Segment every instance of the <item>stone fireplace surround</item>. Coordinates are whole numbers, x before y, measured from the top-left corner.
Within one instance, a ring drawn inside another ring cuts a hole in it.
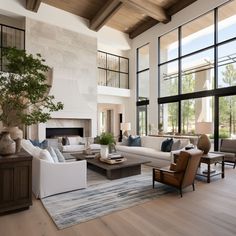
[[[91,137],[92,133],[92,120],[90,119],[68,118],[52,118],[44,124],[42,124],[42,123],[38,125],[38,135],[37,135],[39,140],[44,140],[46,137],[46,129],[49,128],[82,128],[83,130],[83,136],[86,137]],[[74,136],[74,134],[71,134],[71,136]],[[70,136],[70,134],[67,135]]]

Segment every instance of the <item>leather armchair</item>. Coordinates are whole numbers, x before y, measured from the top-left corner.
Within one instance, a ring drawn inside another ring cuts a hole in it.
[[[185,151],[181,151],[177,159],[176,163],[171,163],[170,167],[164,168],[153,168],[153,187],[154,189],[155,181],[159,182],[178,188],[180,192],[181,198],[182,196],[182,189],[190,185],[192,185],[193,189],[193,192],[195,190],[194,181],[200,162],[203,152],[200,150],[196,149],[192,149],[192,150]]]
[[[225,154],[224,161],[228,163],[228,162],[233,164],[233,168],[235,168],[236,166],[236,139],[221,139],[220,152],[223,152]]]

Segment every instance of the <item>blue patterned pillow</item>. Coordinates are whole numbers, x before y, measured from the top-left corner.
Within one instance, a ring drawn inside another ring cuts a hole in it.
[[[136,146],[140,147],[141,145],[141,140],[140,136],[138,136],[134,137],[130,135],[128,138],[128,146]]]
[[[173,143],[173,139],[171,138],[172,139],[167,139],[163,141],[161,147],[161,151],[166,152],[170,152],[172,148]]]
[[[48,141],[47,140],[43,140],[41,143],[39,140],[30,140],[30,141],[33,145],[38,147],[42,149],[46,149],[48,146]]]

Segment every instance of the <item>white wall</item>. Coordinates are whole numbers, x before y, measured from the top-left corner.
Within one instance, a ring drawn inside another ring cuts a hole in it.
[[[65,106],[64,110],[52,114],[53,118],[92,118],[92,134],[94,137],[97,133],[97,66],[96,62],[97,58],[96,49],[102,50],[123,56],[128,56],[131,42],[128,35],[106,26],[98,32],[91,31],[88,27],[89,21],[81,17],[42,3],[37,13],[32,12],[25,9],[25,0],[0,0],[0,13],[15,19],[26,17],[26,50],[34,54],[39,52],[46,60],[47,64],[53,68],[53,82],[51,92],[55,96],[58,101],[62,101]],[[12,22],[9,19],[9,24]],[[2,22],[7,24],[7,21]],[[45,126],[40,125],[41,128]]]
[[[154,124],[156,129],[158,122],[158,108],[157,103],[158,93],[157,95],[158,87],[158,57],[158,37],[176,28],[181,25],[190,21],[224,3],[229,0],[213,0],[215,1],[198,0],[186,8],[174,15],[171,20],[168,24],[164,24],[160,23],[150,29],[137,37],[132,41],[132,46],[130,52],[130,69],[131,101],[130,105],[131,109],[135,112],[131,113],[130,117],[132,124],[136,124],[136,92],[135,93],[136,83],[136,49],[141,46],[147,43],[150,43],[150,99],[149,106],[150,114],[148,124]],[[136,128],[133,126],[131,131],[135,132]]]
[[[76,32],[71,31],[55,26],[28,18],[26,18],[26,29],[25,33],[26,43],[26,50],[33,54],[40,53],[47,63],[53,70],[53,81],[50,93],[54,95],[57,101],[61,101],[64,105],[64,110],[52,113],[52,118],[69,118],[92,119],[92,136],[96,135],[97,127],[97,60],[97,39],[93,37]]]

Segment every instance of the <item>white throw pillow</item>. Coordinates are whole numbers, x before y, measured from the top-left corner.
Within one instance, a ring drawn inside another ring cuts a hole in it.
[[[54,161],[48,150],[44,149],[42,149],[40,153],[40,154],[39,158],[46,161],[51,162],[53,163]]]
[[[31,155],[33,156],[35,148],[35,147],[29,140],[23,139],[21,141],[21,145],[23,149]]]
[[[63,155],[58,148],[54,148],[54,150],[57,156],[59,162],[65,162],[65,159]]]
[[[59,162],[58,159],[57,155],[52,147],[49,146],[47,149],[49,152],[55,163],[58,163]]]
[[[82,138],[80,136],[77,136],[73,137],[68,137],[69,143],[71,145],[78,145],[80,141],[81,142],[82,142]]]
[[[40,152],[42,149],[33,145],[30,141],[31,140],[22,139],[21,141],[21,145],[24,150],[28,152],[28,153],[34,157],[39,157],[40,153]]]

